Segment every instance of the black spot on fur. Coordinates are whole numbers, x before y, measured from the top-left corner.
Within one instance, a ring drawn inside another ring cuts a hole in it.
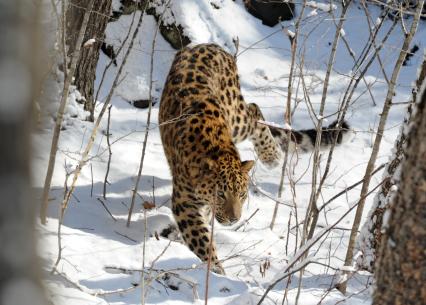
[[[184,220],[182,220],[178,222],[179,229],[182,233],[187,227],[187,222]]]
[[[202,84],[207,84],[207,79],[204,77],[200,75],[196,76],[197,83],[198,82]]]
[[[206,150],[211,144],[212,143],[208,140],[206,140],[202,142],[202,144]]]
[[[211,63],[210,59],[206,57],[202,57],[201,61],[208,67],[210,67]]]
[[[239,127],[237,126],[236,126],[233,131],[233,137],[236,137],[237,136],[239,131]]]
[[[173,85],[177,85],[181,83],[183,78],[183,75],[181,74],[176,75],[174,78],[173,76],[172,83]]]
[[[179,91],[178,96],[182,98],[183,98],[189,95],[189,93],[187,89],[183,89]]]
[[[192,72],[188,72],[188,73],[185,80],[186,83],[190,83],[194,82],[194,73]]]
[[[188,90],[190,90],[192,94],[199,94],[199,90],[195,88],[191,88]]]

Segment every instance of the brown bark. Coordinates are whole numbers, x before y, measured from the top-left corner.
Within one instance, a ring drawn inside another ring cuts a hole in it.
[[[39,90],[40,71],[39,63],[47,58],[41,58],[41,41],[38,28],[40,24],[40,3],[20,0],[1,2],[0,18],[0,127],[2,138],[0,145],[0,238],[1,242],[0,259],[0,304],[9,304],[36,305],[47,304],[40,284],[39,263],[35,249],[34,217],[36,204],[35,197],[31,195],[30,180],[30,165],[31,147],[30,134],[32,118],[32,102]]]
[[[42,194],[40,216],[42,224],[46,224],[47,218],[48,198],[49,194],[56,160],[56,156],[64,113],[67,102],[70,86],[76,70],[78,59],[83,43],[84,33],[86,32],[91,10],[95,1],[96,0],[89,0],[88,7],[90,10],[85,11],[81,27],[78,32],[73,54],[72,53],[70,64],[69,62],[70,69],[64,69],[64,81],[61,99],[57,113],[53,133],[48,165]],[[65,68],[68,66],[65,54],[64,55],[64,62]]]
[[[374,305],[411,304],[426,304],[426,257],[426,212],[425,208],[426,204],[426,90],[419,94],[415,108],[413,120],[409,127],[406,150],[406,159],[401,162],[401,169],[400,186],[393,199],[390,203],[389,212],[390,216],[388,223],[385,223],[385,231],[383,235],[378,260],[376,266],[376,290],[374,294]]]
[[[99,57],[99,52],[105,37],[105,29],[110,18],[111,4],[112,0],[95,0],[92,11],[89,18],[89,21],[83,41],[83,43],[93,38],[95,42],[89,46],[82,48],[77,65],[75,76],[75,85],[85,99],[84,104],[84,109],[90,112],[89,120],[94,122],[94,83],[96,75],[96,68]],[[87,0],[70,0],[67,12],[67,44],[70,46],[68,54],[72,54],[76,42],[77,34],[81,26],[84,13],[87,8]]]
[[[362,230],[361,238],[358,242],[358,247],[363,256],[357,263],[359,268],[373,272],[377,254],[379,251],[381,243],[383,216],[388,206],[390,192],[392,185],[399,185],[399,177],[397,171],[399,165],[405,156],[405,144],[407,140],[407,133],[404,127],[396,141],[394,149],[395,152],[393,158],[389,162],[384,172],[384,182],[380,190],[376,195],[375,199],[375,203]],[[414,103],[416,99],[417,93],[420,89],[421,84],[424,80],[426,75],[426,61],[425,60],[420,68],[419,76],[412,91],[411,103]],[[408,109],[404,124],[406,126],[411,122],[412,106],[410,105]]]
[[[368,191],[372,175],[385,129],[386,121],[392,105],[398,78],[402,64],[408,52],[410,44],[416,32],[421,12],[420,7],[416,10],[416,14],[414,17],[409,31],[405,36],[399,56],[396,62],[390,79],[389,80],[388,89],[382,111],[380,115],[380,119],[373,145],[372,152],[365,171],[364,180],[361,190],[361,198],[359,201],[352,227],[345,259],[345,266],[352,266],[352,262],[354,253],[356,237],[357,237],[365,202],[365,195]],[[342,283],[339,283],[337,287],[342,293],[346,294],[347,280]],[[420,0],[421,6],[422,6],[425,0]]]

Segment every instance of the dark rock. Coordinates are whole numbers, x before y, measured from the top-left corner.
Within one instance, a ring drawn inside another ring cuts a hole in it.
[[[408,64],[411,58],[419,49],[418,45],[415,44],[406,55],[406,56],[402,65],[405,66]]]
[[[136,101],[132,101],[133,106],[137,108],[144,109],[145,109],[149,107],[150,100],[134,100]],[[155,103],[154,101],[152,105],[155,105]]]
[[[244,0],[245,6],[249,13],[258,18],[261,19],[263,24],[273,27],[281,21],[290,20],[295,16],[295,4],[291,2],[287,2],[274,0]]]
[[[183,34],[183,28],[179,25],[167,25],[167,26],[162,23],[160,25],[160,32],[166,41],[169,42],[174,49],[179,50],[186,46],[187,45],[191,42],[189,38]],[[154,17],[157,19],[156,15]]]
[[[112,14],[111,21],[115,21],[122,15],[129,15],[133,13],[137,10],[143,11],[145,10],[147,15],[152,15],[156,19],[157,23],[160,22],[160,27],[159,25],[160,32],[164,39],[170,43],[173,48],[178,50],[183,48],[191,42],[189,38],[184,35],[182,26],[174,24],[170,25],[165,25],[164,22],[160,21],[161,17],[153,7],[149,7],[149,1],[147,0],[136,1],[132,0],[121,0],[121,8],[117,11],[113,11]]]
[[[402,8],[402,12],[407,11],[413,13],[414,13],[420,1],[416,0],[393,0],[389,1],[385,0],[381,0],[381,2],[385,3],[385,5],[381,5],[382,11],[382,15],[386,17],[386,16],[390,18],[391,20],[400,19],[401,9],[393,9],[394,7],[397,8]],[[421,15],[420,19],[426,20],[426,1],[423,6]],[[403,12],[404,18],[409,17],[411,16],[407,14],[404,14]]]
[[[101,51],[108,57],[113,60],[113,64],[117,67],[116,56],[114,49],[112,45],[107,45],[104,41],[101,46]]]

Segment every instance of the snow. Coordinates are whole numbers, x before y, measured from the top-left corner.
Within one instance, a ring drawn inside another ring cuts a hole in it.
[[[147,15],[143,17],[143,21],[136,39],[132,50],[129,55],[128,62],[132,64],[127,65],[116,91],[116,95],[118,95],[127,101],[144,100],[149,100],[149,80],[151,57],[151,47],[157,25],[153,16]],[[154,69],[152,78],[154,103],[160,98],[161,90],[163,83],[174,56],[174,51],[168,43],[163,38],[159,33],[156,40],[156,48],[161,56],[156,56],[154,62]],[[118,21],[109,23],[106,32],[106,36],[105,42],[116,50],[121,46],[129,28],[132,34],[137,25],[137,21],[140,16],[140,11],[134,15],[122,15]],[[101,91],[104,96],[108,93],[109,87],[103,86]],[[121,62],[125,53],[124,51],[117,56],[117,62]],[[127,49],[131,40],[129,38],[124,46],[123,50]],[[130,28],[131,23],[134,25]],[[133,17],[135,21],[132,23]]]
[[[319,15],[318,14],[317,9],[313,9],[315,10],[310,11],[307,16],[307,17],[311,17]]]
[[[94,38],[90,38],[92,39],[88,39],[83,45],[83,47],[88,47],[92,45],[96,42],[96,39]]]
[[[324,3],[320,3],[316,1],[307,1],[306,4],[307,6],[324,11],[325,12],[329,12],[332,10],[336,10],[337,8],[338,7],[334,4]]]
[[[166,76],[176,51],[158,33],[154,50],[153,76],[149,75],[153,41],[156,24],[154,17],[146,15],[112,101],[110,134],[112,157],[105,201],[102,196],[108,153],[106,139],[107,117],[103,119],[89,159],[91,164],[84,167],[67,210],[62,228],[62,258],[56,270],[67,277],[48,274],[56,261],[58,249],[56,233],[65,177],[65,173],[76,166],[92,129],[92,123],[83,120],[88,116],[79,102],[82,98],[74,87],[71,91],[60,140],[51,194],[48,224],[36,226],[41,240],[39,247],[49,297],[54,305],[89,304],[141,304],[141,287],[132,288],[141,278],[143,240],[146,235],[146,304],[204,304],[206,267],[175,235],[169,239],[161,236],[162,231],[175,225],[170,207],[171,177],[163,151],[158,128],[158,103],[154,105],[144,165],[131,227],[126,227],[127,214],[139,164],[147,118],[147,110],[134,108],[127,102],[149,98],[149,86],[152,79],[154,103],[159,101]],[[291,176],[297,182],[293,190],[286,178],[274,230],[269,229],[281,174],[281,165],[272,170],[257,162],[252,174],[257,187],[251,187],[241,221],[228,228],[215,223],[215,241],[227,275],[209,274],[209,304],[256,304],[273,280],[281,277],[299,248],[301,226],[309,201],[312,177],[311,154],[298,154],[297,164],[291,157]],[[214,1],[216,8],[208,0],[191,0],[169,1],[155,0],[155,10],[164,13],[162,19],[167,24],[178,23],[193,43],[216,42],[234,55],[237,51],[233,41],[237,36],[239,40],[237,60],[243,94],[247,102],[256,102],[260,107],[267,121],[285,127],[284,118],[291,53],[289,40],[280,25],[270,29],[248,13],[241,1]],[[318,262],[307,265],[302,279],[300,300],[305,304],[328,304],[370,304],[372,274],[359,272],[350,275],[347,298],[331,287],[336,280],[343,264],[354,212],[350,212],[337,228],[329,229],[359,198],[359,186],[330,203],[320,214],[318,234],[328,231],[308,252],[308,258]],[[370,155],[373,136],[370,130],[377,125],[386,92],[386,86],[379,63],[375,62],[365,77],[378,104],[374,106],[362,81],[354,96],[354,102],[348,110],[347,120],[356,133],[351,140],[336,148],[330,170],[317,206],[362,178]],[[322,86],[335,29],[328,3],[310,1],[306,13],[309,21],[304,23],[299,41],[304,53],[304,78],[313,109],[318,112],[322,94]],[[49,115],[43,122],[42,130],[35,133],[33,140],[36,145],[33,167],[33,185],[39,193],[43,184],[55,115],[60,97],[62,80],[58,71],[48,82],[44,95]],[[332,122],[353,70],[353,61],[343,43],[339,43],[323,117]],[[369,31],[363,11],[352,4],[349,9],[344,34],[355,54],[360,54],[369,36]],[[394,105],[391,110],[377,164],[387,161],[405,112],[405,105]],[[419,52],[411,58],[411,65],[402,69],[394,99],[398,103],[408,100],[411,85],[422,57]],[[293,85],[299,88],[291,102],[300,101],[292,119],[292,130],[306,129],[314,126],[300,83],[297,77]],[[133,15],[123,15],[117,21],[108,23],[105,41],[117,50],[129,30]],[[401,27],[396,27],[381,55],[388,76],[398,55],[402,39]],[[112,65],[100,90],[96,111],[101,108],[118,68]],[[271,290],[263,304],[281,304],[287,280],[283,280]],[[297,295],[300,272],[291,277],[287,298],[292,305]],[[252,145],[242,142],[239,146],[242,160],[256,159]],[[101,53],[97,71],[96,88],[110,59]],[[422,22],[413,43],[426,44],[425,26]],[[141,204],[146,201],[156,204],[155,208],[144,212]],[[380,17],[380,10],[376,7],[370,7],[373,21]],[[293,20],[281,24],[295,33]],[[116,220],[112,219],[97,198],[101,198]],[[372,178],[372,187],[380,182],[381,172]],[[391,21],[385,19],[381,36],[391,25]],[[365,212],[371,207],[373,195],[367,198]],[[257,213],[239,229],[235,229],[258,209]],[[338,17],[340,7],[333,4],[333,14]],[[324,151],[322,159],[322,173],[327,155]],[[260,269],[267,261],[268,267],[263,274]],[[117,63],[121,62],[124,52],[118,54]],[[120,6],[114,0],[114,8]],[[138,19],[140,11],[133,18]]]
[[[273,122],[269,122],[262,120],[258,120],[258,123],[266,125],[277,128],[285,130],[292,130],[291,126],[288,124],[287,123],[283,124],[278,124]]]

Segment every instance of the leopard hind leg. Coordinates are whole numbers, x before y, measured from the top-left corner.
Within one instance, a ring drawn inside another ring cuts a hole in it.
[[[281,156],[281,151],[272,134],[268,126],[265,125],[258,122],[260,120],[264,120],[263,114],[257,104],[253,103],[249,103],[248,108],[249,114],[252,126],[255,126],[251,134],[250,139],[254,146],[256,152],[258,156],[262,163],[271,168],[278,166],[280,162]]]

